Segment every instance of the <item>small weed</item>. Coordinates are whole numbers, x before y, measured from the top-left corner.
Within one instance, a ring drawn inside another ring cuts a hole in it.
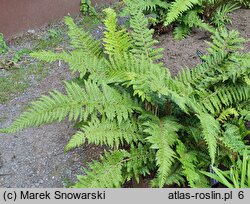
[[[32,50],[26,49],[22,49],[18,51],[17,51],[12,58],[12,60],[11,61],[15,63],[20,62],[24,56],[25,55],[29,54],[31,51]]]
[[[8,51],[8,47],[5,42],[4,37],[2,33],[0,33],[0,54],[3,54],[7,52]]]
[[[48,29],[49,34],[49,38],[53,38],[51,39],[59,37],[59,31],[58,31],[54,29],[50,29],[49,31]]]

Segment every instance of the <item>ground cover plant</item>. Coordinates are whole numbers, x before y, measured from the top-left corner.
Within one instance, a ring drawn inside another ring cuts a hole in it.
[[[106,17],[104,21],[106,28],[102,41],[96,41],[86,32],[77,27],[71,18],[66,17],[65,22],[69,28],[68,32],[73,50],[68,52],[56,52],[48,51],[34,52],[32,56],[48,62],[63,60],[69,64],[71,71],[79,73],[79,78],[65,82],[65,92],[54,91],[35,102],[9,127],[0,131],[7,133],[13,133],[29,127],[68,119],[77,123],[80,129],[71,139],[65,149],[67,151],[80,146],[86,142],[98,145],[105,145],[110,149],[97,161],[93,161],[85,171],[86,175],[78,176],[78,182],[72,187],[119,187],[132,179],[139,182],[142,177],[149,176],[151,180],[151,186],[158,187],[176,184],[180,186],[201,187],[210,187],[209,180],[203,173],[210,168],[220,167],[229,168],[239,158],[244,154],[245,148],[249,154],[249,147],[246,137],[249,132],[245,124],[249,119],[249,71],[250,53],[243,54],[239,52],[246,40],[239,37],[238,31],[229,31],[222,29],[215,31],[207,54],[202,57],[204,62],[191,70],[187,69],[180,72],[178,76],[172,76],[167,68],[160,62],[162,49],[156,49],[152,47],[157,43],[152,36],[154,31],[148,29],[148,21],[140,10],[131,12],[130,26],[130,32],[118,29],[115,10],[105,9]]]

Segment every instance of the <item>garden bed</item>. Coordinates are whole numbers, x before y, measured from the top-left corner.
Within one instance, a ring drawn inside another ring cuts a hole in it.
[[[98,157],[103,148],[94,146],[85,146],[65,154],[63,150],[69,139],[76,130],[71,123],[65,121],[51,125],[47,125],[36,128],[31,128],[20,133],[10,135],[0,134],[0,187],[62,187],[70,181],[74,180],[76,175],[82,173],[81,168],[86,165],[86,162]],[[63,80],[71,78],[67,65],[61,62],[51,64],[41,63],[26,56],[19,62],[7,68],[5,59],[10,60],[17,50],[28,49],[67,50],[70,48],[65,35],[65,27],[61,21],[50,26],[32,31],[24,35],[9,42],[9,47],[14,52],[0,58],[2,62],[0,73],[0,92],[2,100],[0,106],[0,127],[7,127],[27,106],[29,102],[52,89],[62,90],[62,86]],[[196,55],[196,49],[205,52],[207,46],[205,41],[209,41],[209,36],[205,31],[195,30],[191,35],[184,40],[178,41],[173,40],[171,32],[157,37],[160,42],[160,46],[165,48],[163,61],[174,75],[182,68],[187,67],[192,67],[201,61]],[[239,9],[232,14],[233,23],[229,28],[238,29],[242,36],[246,38],[250,38],[250,27],[249,23],[250,15],[250,10]],[[90,17],[79,17],[75,20],[86,29],[91,31],[96,38],[100,38],[105,27],[99,21]],[[8,87],[15,84],[15,89],[11,91],[12,95],[6,97]],[[246,51],[250,51],[250,42],[246,46]],[[7,88],[3,88],[3,83]]]

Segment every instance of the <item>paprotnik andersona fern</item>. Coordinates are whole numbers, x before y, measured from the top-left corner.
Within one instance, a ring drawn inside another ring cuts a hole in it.
[[[68,32],[73,50],[69,52],[54,53],[49,51],[44,51],[33,53],[33,57],[50,62],[58,60],[63,60],[68,63],[71,70],[80,74],[78,82],[66,81],[64,94],[55,90],[32,103],[30,108],[26,111],[8,127],[0,131],[6,133],[12,133],[31,127],[66,119],[82,124],[79,129],[66,146],[66,151],[79,147],[86,142],[98,145],[106,145],[109,149],[99,160],[91,162],[85,170],[85,174],[78,177],[78,182],[72,187],[119,187],[132,179],[139,182],[142,177],[150,175],[152,179],[151,186],[158,187],[175,184],[193,187],[209,187],[209,180],[200,171],[206,171],[211,164],[215,166],[222,163],[227,158],[232,159],[232,150],[236,154],[242,154],[242,149],[249,148],[244,141],[247,130],[244,124],[249,118],[249,107],[250,89],[249,85],[250,63],[250,53],[239,53],[245,40],[241,38],[236,31],[218,30],[214,35],[207,55],[203,56],[205,62],[192,69],[183,70],[175,77],[171,75],[168,69],[158,62],[161,56],[161,49],[157,50],[153,47],[156,42],[147,26],[147,21],[139,10],[131,16],[131,33],[119,29],[116,24],[116,12],[111,9],[105,9],[106,17],[104,21],[106,28],[102,41],[96,41],[86,32],[77,27],[71,18],[66,17],[65,21],[69,28]]]
[[[165,26],[174,25],[174,32],[173,32],[175,39],[182,39],[186,37],[191,31],[194,27],[203,29],[208,31],[214,34],[214,27],[218,28],[223,27],[228,23],[231,23],[231,20],[228,14],[237,9],[242,5],[242,2],[233,0],[224,1],[222,0],[123,0],[126,6],[123,12],[124,15],[130,15],[131,10],[138,9],[142,11],[147,14],[151,14],[151,18],[153,18],[153,24],[164,24]]]

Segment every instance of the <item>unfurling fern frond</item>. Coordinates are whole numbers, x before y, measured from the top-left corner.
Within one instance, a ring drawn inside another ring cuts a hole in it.
[[[94,39],[89,33],[85,32],[76,25],[71,17],[65,17],[65,23],[68,27],[69,29],[68,34],[70,38],[71,42],[71,44],[75,49],[83,51],[84,53],[96,56],[98,56],[100,55],[102,51],[100,42]]]
[[[146,128],[143,131],[149,135],[151,135],[146,138],[151,145],[152,143],[151,148],[157,150],[156,155],[156,163],[158,167],[158,172],[157,176],[158,184],[159,187],[163,187],[166,181],[167,177],[171,170],[171,167],[173,163],[176,156],[176,155],[172,148],[171,148],[176,142],[178,138],[178,136],[177,132],[182,127],[176,121],[171,118],[165,118],[161,120],[160,120],[158,124],[157,124],[151,122],[147,122],[144,124]]]
[[[135,122],[129,121],[124,121],[119,124],[113,120],[112,124],[109,120],[103,119],[101,121],[97,120],[88,123],[88,125],[84,125],[81,129],[81,131],[77,132],[72,138],[67,145],[65,149],[67,151],[74,148],[78,147],[85,143],[86,141],[90,144],[102,145],[106,145],[110,147],[111,148],[118,148],[126,143],[129,144],[133,142],[138,142],[138,140],[142,140],[142,135],[139,133],[138,128]]]
[[[66,88],[67,96],[57,91],[50,92],[50,96],[43,96],[37,101],[32,103],[32,106],[17,119],[15,120],[9,128],[0,130],[4,132],[13,133],[32,126],[38,126],[42,124],[50,123],[56,121],[61,121],[67,117],[71,120],[77,121],[78,120],[85,120],[91,115],[97,115],[98,112],[103,115],[104,115],[110,120],[117,118],[119,124],[123,119],[126,120],[133,111],[134,103],[128,95],[122,95],[114,89],[104,85],[102,86],[102,90],[100,90],[100,85],[90,81],[86,81],[83,88],[75,83],[66,83]]]
[[[78,178],[78,182],[73,186],[71,187],[76,188],[108,188],[121,187],[121,186],[124,181],[122,174],[122,169],[124,161],[125,163],[126,158],[129,158],[130,154],[124,150],[118,150],[109,153],[107,152],[106,151],[103,157],[101,157],[101,161],[92,161],[94,162],[88,164],[89,168],[89,169],[85,168],[84,171],[85,175],[76,177]]]
[[[201,113],[203,114],[198,115],[199,119],[200,119],[201,125],[203,129],[203,136],[208,146],[208,149],[212,164],[215,162],[215,157],[217,150],[217,140],[219,136],[220,132],[220,126],[219,122],[215,120],[212,116],[206,113]]]
[[[130,20],[130,24],[132,29],[133,29],[132,36],[134,44],[133,48],[131,51],[133,54],[141,56],[141,55],[145,55],[147,59],[157,60],[158,59],[162,58],[162,53],[163,49],[159,49],[152,47],[159,41],[154,40],[153,37],[154,30],[152,30],[148,29],[148,21],[145,17],[142,12],[136,12],[138,13],[133,14]]]
[[[125,52],[130,48],[132,47],[132,44],[131,39],[128,33],[127,33],[125,29],[121,30],[118,30],[117,27],[117,21],[116,14],[114,10],[110,8],[108,8],[104,10],[106,14],[106,19],[105,17],[104,23],[106,27],[106,31],[104,32],[104,36],[105,36],[103,40],[105,49],[107,54],[112,55],[117,54],[115,55],[121,54]]]
[[[199,3],[199,0],[175,0],[172,4],[170,8],[170,10],[167,15],[166,22],[165,20],[165,25],[168,25],[174,21],[184,12],[190,9],[195,5]]]

